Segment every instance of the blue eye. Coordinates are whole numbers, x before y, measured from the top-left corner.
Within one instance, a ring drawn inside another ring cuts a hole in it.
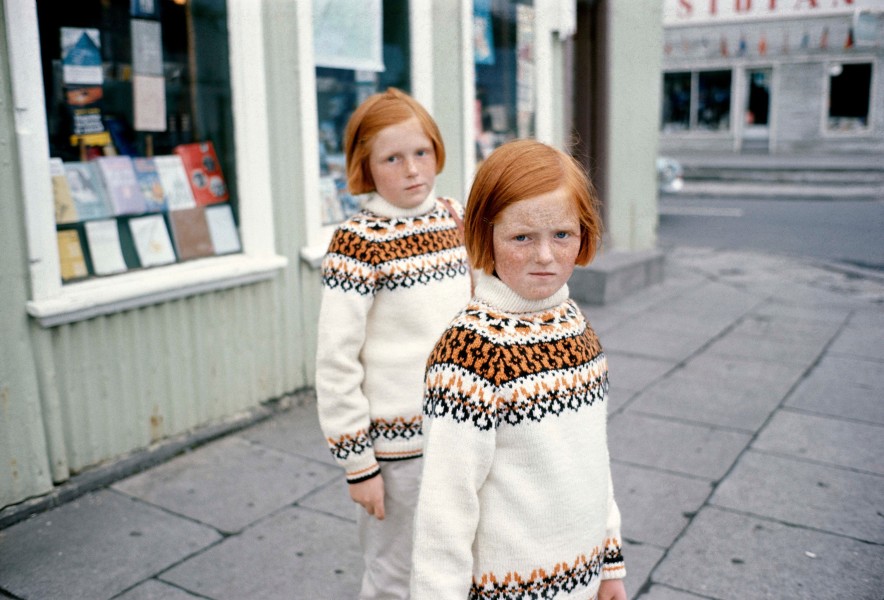
[[[561,231],[555,234],[556,238],[560,239],[564,239],[569,237],[571,235],[567,232],[565,231]]]
[[[522,234],[518,235],[517,235],[512,238],[516,241],[524,241],[528,239],[526,235]]]

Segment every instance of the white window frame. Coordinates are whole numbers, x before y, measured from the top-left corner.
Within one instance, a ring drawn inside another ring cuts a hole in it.
[[[36,4],[35,0],[4,0],[20,174],[27,233],[31,297],[25,309],[42,325],[48,327],[192,295],[270,279],[289,262],[286,257],[275,254],[265,78],[261,3],[250,0],[228,0],[228,12],[232,105],[235,132],[240,232],[243,250],[241,254],[208,258],[67,284],[61,282],[49,167],[49,149]]]

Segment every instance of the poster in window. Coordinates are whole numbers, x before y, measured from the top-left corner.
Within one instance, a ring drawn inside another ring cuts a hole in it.
[[[134,17],[153,18],[155,19],[159,18],[159,4],[160,0],[130,0],[130,15]]]
[[[161,76],[136,75],[133,78],[134,129],[138,131],[153,132],[162,132],[167,130],[165,79]]]
[[[154,163],[166,196],[167,206],[170,211],[189,208],[196,206],[196,204],[181,157],[177,155],[164,155],[154,157]]]
[[[205,205],[228,201],[229,195],[217,156],[211,141],[205,141],[176,146],[173,152],[181,157],[197,205]]]
[[[491,0],[474,0],[473,17],[474,50],[475,58],[475,63],[481,65],[495,65],[495,58],[492,17],[491,12]]]
[[[70,187],[65,174],[63,162],[60,158],[50,158],[49,165],[52,185],[55,210],[55,220],[56,224],[63,224],[76,222],[78,219],[77,213]]]
[[[130,24],[132,49],[133,71],[135,75],[142,75],[163,76],[162,38],[160,22],[142,19],[132,19]]]
[[[137,157],[132,159],[133,168],[139,185],[145,198],[145,212],[161,212],[167,210],[166,194],[161,182],[154,159],[149,157]]]
[[[381,0],[363,0],[356,2],[349,0],[313,0],[313,25],[315,65],[321,67],[379,72],[384,72],[382,48],[382,23]]]
[[[84,277],[88,275],[85,259],[81,244],[79,233],[76,229],[65,229],[57,232],[57,239],[59,255],[61,275],[63,281],[67,281]]]
[[[127,268],[122,251],[117,223],[116,219],[88,221],[85,225],[86,236],[94,270],[96,275],[109,275],[124,272]]]
[[[156,266],[175,263],[175,256],[168,230],[162,215],[156,214],[129,219],[129,226],[141,267]]]
[[[230,204],[226,203],[206,207],[205,214],[213,246],[215,253],[219,255],[233,253],[241,251],[241,245]]]
[[[103,79],[100,36],[98,28],[87,28],[61,27],[62,64],[62,77],[65,85],[102,85]]]
[[[193,208],[169,212],[169,220],[175,247],[178,257],[181,261],[214,255],[215,251],[213,246],[204,206],[198,206]]]
[[[65,173],[73,200],[76,208],[77,217],[79,221],[105,218],[113,215],[96,163],[92,162],[64,162]]]
[[[82,142],[87,145],[104,146],[110,144],[110,137],[106,131],[102,118],[102,108],[103,88],[99,85],[93,86],[70,86],[65,88],[65,100],[70,114],[71,130],[70,145],[78,145]]]
[[[137,180],[131,158],[127,156],[104,156],[96,159],[115,215],[122,215],[139,214],[145,212],[145,199]]]

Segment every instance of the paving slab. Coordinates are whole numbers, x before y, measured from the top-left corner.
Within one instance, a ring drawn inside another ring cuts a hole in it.
[[[880,314],[862,311],[854,314],[846,326],[831,345],[830,350],[833,353],[869,358],[884,361],[884,344],[881,333],[884,328],[881,324],[882,318]]]
[[[686,423],[638,414],[628,410],[614,416],[609,420],[608,435],[611,458],[622,462],[653,467],[709,480],[717,480],[724,475],[747,445],[752,437],[747,433],[725,430],[703,425]]]
[[[884,425],[884,362],[862,358],[830,354],[825,354],[815,367],[799,384],[786,400],[785,405],[791,407],[823,414]]]
[[[626,588],[628,598],[635,598],[638,592],[645,583],[654,567],[662,557],[665,550],[650,545],[633,542],[626,540],[623,546],[623,554],[627,572],[624,584]]]
[[[0,531],[0,586],[21,598],[49,599],[78,598],[93,600],[108,599],[178,562],[219,541],[222,537],[211,528],[174,515],[114,491],[104,490],[90,494]]]
[[[825,349],[825,343],[821,341],[816,343],[808,343],[796,341],[785,341],[738,333],[729,333],[711,343],[706,349],[709,354],[715,356],[737,357],[759,359],[798,365],[808,367],[818,358]]]
[[[736,320],[761,303],[762,299],[752,294],[733,286],[718,282],[712,281],[687,291],[667,303],[667,308],[671,311],[694,316],[700,318],[713,317]]]
[[[733,329],[731,333],[767,338],[779,341],[805,343],[817,345],[824,344],[832,339],[838,331],[840,322],[824,322],[813,320],[805,320],[792,317],[776,317],[760,314],[748,314]]]
[[[609,380],[612,390],[631,392],[638,392],[657,381],[678,364],[674,361],[650,357],[634,355],[613,350],[605,352],[608,360]]]
[[[884,426],[803,413],[790,410],[782,410],[777,413],[753,443],[754,449],[794,456],[800,458],[877,474],[884,475]]]
[[[162,574],[161,579],[206,598],[221,600],[259,599],[263,600],[318,599],[339,599],[356,598],[362,574],[361,554],[356,543],[345,543],[341,540],[356,540],[356,524],[294,506],[284,510]]]
[[[754,308],[752,312],[752,316],[767,316],[779,318],[789,318],[815,322],[843,324],[851,314],[851,308],[839,306],[827,306],[799,304],[792,302],[786,302],[781,299],[772,299]]]
[[[672,544],[710,495],[712,491],[711,482],[612,461],[612,469],[615,497],[621,513],[622,533],[628,539],[665,548]]]
[[[238,532],[248,525],[294,502],[341,473],[338,468],[261,446],[236,436],[231,436],[206,445],[143,473],[125,479],[113,485],[115,489],[214,527],[226,533]]]
[[[884,496],[884,477],[814,464],[769,454],[751,451],[743,455],[727,479],[720,483],[709,503],[714,505],[773,519],[779,521],[852,537],[856,539],[880,544],[884,543],[884,526],[882,526],[881,501]]]
[[[705,507],[697,516],[683,537],[678,540],[652,574],[653,582],[719,600],[842,600],[846,598],[868,600],[878,599],[884,586],[884,552],[877,546],[836,535],[783,524],[713,507]]]
[[[275,418],[264,421],[240,433],[240,437],[260,444],[264,446],[332,465],[336,464],[320,428],[315,398],[315,394],[311,393],[284,413]]]
[[[736,383],[708,376],[701,378],[695,374],[687,375],[682,369],[675,374],[655,384],[636,396],[629,405],[630,410],[657,415],[753,432],[762,426],[782,401],[785,392],[777,386],[769,386],[748,378]]]
[[[636,600],[711,600],[709,596],[701,596],[675,589],[662,585],[652,585],[648,591],[635,599]]]
[[[193,595],[186,591],[179,588],[157,580],[151,579],[139,585],[125,593],[113,599],[116,600],[200,600],[200,596]]]
[[[358,511],[362,509],[350,497],[347,483],[341,469],[341,475],[324,486],[315,490],[303,499],[299,500],[298,505],[319,512],[325,513],[355,523]]]
[[[752,389],[762,385],[784,396],[807,370],[807,366],[764,360],[756,357],[728,356],[715,355],[704,351],[691,359],[673,374],[688,377],[699,380],[718,381],[726,386],[743,390]]]
[[[607,349],[623,353],[631,353],[637,355],[677,362],[683,361],[695,353],[708,342],[708,336],[698,332],[682,332],[661,330],[648,327],[643,320],[634,318],[613,328],[605,334],[602,344]]]

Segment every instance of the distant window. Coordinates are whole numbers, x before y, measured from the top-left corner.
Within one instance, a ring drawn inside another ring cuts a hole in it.
[[[728,70],[681,72],[664,73],[661,127],[664,132],[673,132],[694,130],[717,131],[726,131],[730,129],[731,95],[732,72]]]
[[[674,131],[687,130],[690,126],[691,72],[686,72],[664,73],[663,90],[663,108],[662,123],[664,131]]]
[[[730,125],[731,85],[731,70],[699,72],[698,74],[697,124],[699,129],[714,130],[728,130]]]
[[[865,129],[868,125],[872,69],[872,65],[868,63],[856,64],[841,64],[837,63],[830,66],[829,71],[829,99],[828,126],[831,131],[851,131],[859,129]]]

